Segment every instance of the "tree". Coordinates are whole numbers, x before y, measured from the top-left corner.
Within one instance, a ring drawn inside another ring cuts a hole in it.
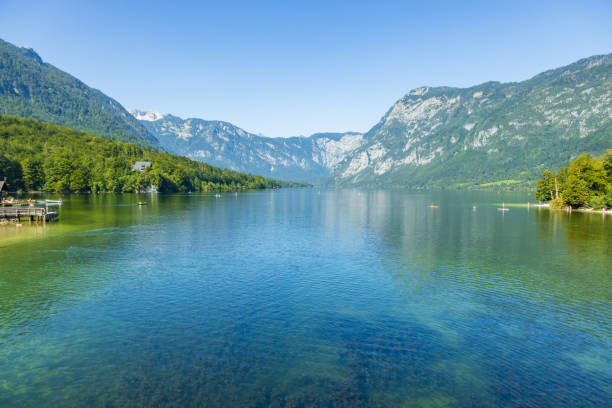
[[[597,209],[605,206],[612,207],[612,149],[608,149],[604,155],[596,159],[589,153],[584,153],[571,161],[569,167],[562,167],[553,178],[549,171],[542,173],[542,178],[537,182],[536,197],[540,200],[549,200],[551,196],[550,205],[557,208],[569,205],[573,207],[589,206]],[[561,189],[561,196],[557,197],[556,188]],[[555,193],[551,192],[555,187]]]
[[[18,161],[12,160],[5,156],[0,155],[0,180],[4,180],[6,177],[6,186],[7,190],[12,191],[16,191],[23,188],[23,183],[22,176],[23,176],[21,164]]]
[[[588,204],[588,206],[596,210],[599,210],[603,208],[607,207],[606,198],[605,196],[597,195],[598,196],[593,196],[590,200]]]
[[[555,183],[555,177],[550,173],[551,172],[547,170],[542,174],[542,178],[538,181],[535,195],[537,200],[542,201],[549,201],[555,198],[555,190],[556,192]]]
[[[589,190],[588,186],[586,181],[575,174],[570,174],[564,186],[562,194],[563,199],[565,203],[575,208],[581,207],[586,203],[590,201],[592,194]]]
[[[72,168],[71,161],[65,157],[59,156],[50,161],[45,171],[48,177],[47,181],[51,189],[55,191],[68,191],[70,188],[70,176],[72,172]]]
[[[604,155],[602,157],[602,164],[606,172],[606,176],[608,184],[612,185],[612,149],[608,149]]]
[[[154,184],[160,192],[187,191],[197,191],[205,187],[220,191],[233,191],[248,188],[280,187],[278,181],[221,169],[183,157],[147,149],[138,146],[107,140],[70,129],[34,120],[8,116],[0,114],[0,180],[7,178],[7,187],[13,191],[24,188],[48,191],[83,191],[87,190],[116,192],[140,190]],[[141,172],[132,172],[131,165],[136,161],[152,161],[152,169]]]
[[[39,190],[43,187],[45,180],[45,175],[43,169],[42,162],[36,159],[26,158],[23,162],[23,177],[24,185],[27,190]]]
[[[570,176],[573,175],[583,180],[585,183],[588,190],[593,193],[598,193],[605,194],[609,186],[606,175],[606,171],[603,164],[603,160],[598,159],[594,159],[590,153],[584,153],[570,163],[569,172]]]
[[[88,185],[87,178],[84,171],[80,168],[75,168],[72,172],[70,176],[70,180],[69,189],[72,191],[84,191],[88,189]]]
[[[610,189],[606,195],[605,198],[606,207],[608,208],[612,208],[612,189]]]

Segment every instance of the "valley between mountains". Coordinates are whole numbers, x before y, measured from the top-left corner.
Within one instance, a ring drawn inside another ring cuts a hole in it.
[[[164,151],[227,169],[276,179],[313,183],[328,186],[355,186],[429,189],[502,186],[513,187],[532,186],[545,169],[556,170],[584,151],[599,155],[612,146],[612,54],[593,56],[562,67],[543,72],[526,81],[510,83],[488,82],[468,88],[438,87],[421,87],[410,91],[396,102],[369,131],[362,133],[350,131],[278,138],[270,138],[247,131],[231,123],[210,119],[190,118],[184,119],[174,115],[134,109],[128,111],[119,102],[46,62],[34,50],[15,46],[0,39],[0,114],[36,119],[106,138]]]

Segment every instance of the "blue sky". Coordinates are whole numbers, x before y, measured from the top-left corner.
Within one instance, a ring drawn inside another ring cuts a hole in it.
[[[33,47],[44,59],[118,100],[127,108],[151,109],[180,116],[229,121],[251,132],[274,136],[308,135],[319,131],[368,131],[397,99],[413,88],[424,85],[470,86],[490,80],[521,81],[549,68],[561,66],[591,55],[612,52],[612,1],[485,1],[481,2],[435,1],[420,2],[398,1],[219,2],[91,1],[48,1],[0,0],[0,37],[19,46]]]

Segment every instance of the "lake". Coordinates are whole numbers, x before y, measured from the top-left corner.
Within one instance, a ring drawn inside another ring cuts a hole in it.
[[[612,407],[612,215],[557,212],[525,205],[533,197],[526,193],[365,191],[302,189],[215,195],[65,195],[59,221],[42,225],[0,225],[0,406],[31,407],[95,406],[338,407]],[[503,201],[510,211],[497,211]],[[144,198],[148,206],[135,205]]]

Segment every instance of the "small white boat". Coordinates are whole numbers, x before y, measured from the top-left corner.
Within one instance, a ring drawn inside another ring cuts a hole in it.
[[[502,207],[497,209],[499,210],[497,211],[509,211],[509,208],[506,208],[504,203],[502,203]]]
[[[63,200],[59,199],[61,200],[44,200],[44,203],[47,205],[61,205],[63,204]]]

